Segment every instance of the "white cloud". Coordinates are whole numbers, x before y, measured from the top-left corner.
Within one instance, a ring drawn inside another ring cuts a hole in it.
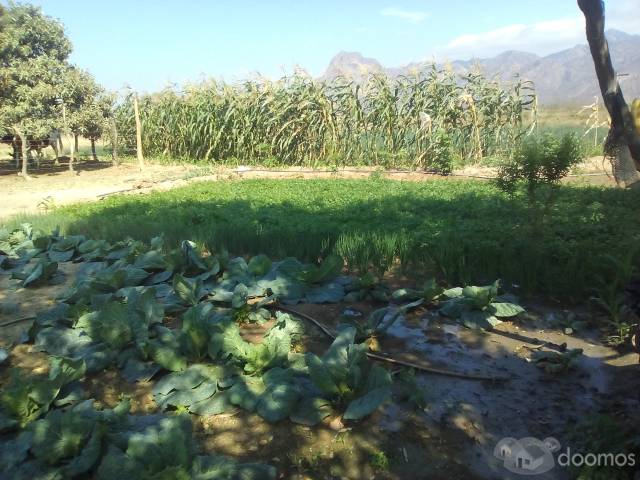
[[[420,23],[426,19],[429,15],[429,12],[418,11],[414,11],[406,10],[401,8],[393,7],[388,7],[381,10],[380,13],[381,15],[389,17],[394,17],[412,23]]]
[[[479,33],[467,34],[456,37],[446,45],[437,49],[438,58],[458,59],[476,57],[489,57],[506,50],[522,50],[544,55],[548,54],[580,44],[586,43],[584,23],[584,17],[578,12],[575,16],[566,18],[528,24],[514,24]],[[613,28],[634,34],[640,33],[640,24],[637,20],[640,16],[640,0],[612,0],[607,3],[606,18],[606,29]]]

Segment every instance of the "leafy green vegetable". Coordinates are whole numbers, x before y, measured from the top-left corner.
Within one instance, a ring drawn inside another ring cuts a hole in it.
[[[30,285],[42,284],[51,278],[58,270],[58,264],[55,262],[48,261],[43,258],[22,273],[14,273],[11,278],[22,279],[21,286],[26,287]]]
[[[426,280],[421,289],[399,289],[393,292],[391,298],[395,301],[414,301],[422,298],[426,303],[431,303],[438,299],[442,295],[444,291],[441,287],[438,286],[437,281],[433,278]]]
[[[579,347],[565,352],[543,351],[537,351],[533,352],[532,357],[533,362],[540,368],[551,374],[563,373],[574,368],[578,365],[580,355],[584,352]]]
[[[348,324],[356,328],[356,339],[361,341],[371,337],[384,335],[392,325],[404,317],[406,312],[423,304],[424,299],[419,299],[402,307],[391,306],[375,310],[369,315],[364,324],[353,318],[342,319]]]
[[[200,359],[207,355],[208,345],[210,339],[214,321],[213,306],[208,303],[201,303],[188,309],[182,316],[182,329],[180,339],[182,343],[184,352],[192,358]]]
[[[373,301],[388,302],[390,298],[390,293],[388,287],[384,284],[370,272],[365,272],[356,278],[346,287],[347,293],[345,300],[349,302],[364,301],[369,300]]]
[[[273,367],[285,365],[288,360],[288,355],[291,349],[291,336],[285,329],[272,327],[261,343],[256,344],[245,341],[240,334],[240,330],[235,323],[220,322],[217,333],[213,336],[209,345],[209,353],[214,359],[221,355],[225,358],[229,356],[244,367],[245,372],[252,374],[260,373]]]
[[[257,255],[251,258],[247,266],[249,273],[256,277],[260,277],[266,275],[270,270],[272,265],[272,261],[265,255],[261,254],[262,255]]]
[[[500,282],[498,280],[491,285],[482,287],[474,286],[469,286],[462,288],[457,288],[444,291],[443,295],[449,299],[441,302],[440,313],[449,317],[459,319],[464,326],[474,329],[490,329],[501,322],[500,318],[510,318],[525,311],[522,307],[514,303],[502,301],[498,294]]]
[[[84,376],[86,369],[84,362],[65,358],[51,357],[50,361],[51,365],[49,377],[45,378],[40,376],[26,375],[19,369],[11,369],[10,380],[0,393],[0,411],[4,420],[2,430],[18,426],[22,428],[45,413],[49,408],[64,386]]]
[[[344,260],[339,255],[332,254],[324,259],[319,266],[312,266],[302,271],[299,275],[300,280],[306,283],[313,284],[322,283],[335,277],[341,272],[344,265]]]
[[[320,359],[313,353],[306,353],[306,359],[310,377],[314,384],[327,399],[337,406],[347,406],[344,418],[354,420],[359,419],[371,413],[390,397],[391,389],[391,376],[386,370],[377,365],[370,365],[366,355],[366,346],[354,344],[356,329],[350,326],[346,326],[340,329],[336,338],[326,353]]]
[[[203,287],[202,280],[198,278],[194,279],[189,279],[179,274],[174,274],[173,287],[175,292],[184,303],[188,305],[196,305],[207,293],[206,289]]]

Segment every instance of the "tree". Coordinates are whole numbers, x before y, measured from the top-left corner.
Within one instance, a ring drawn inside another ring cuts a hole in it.
[[[71,49],[71,44],[65,35],[63,26],[55,20],[43,14],[39,8],[29,5],[11,3],[7,7],[0,10],[0,132],[18,135],[22,146],[22,175],[27,179],[27,153],[29,137],[46,137],[52,129],[57,126],[60,110],[59,87],[62,74],[67,67],[67,62]]]
[[[623,96],[610,56],[608,44],[605,35],[605,9],[603,0],[578,0],[578,5],[585,17],[586,23],[586,34],[594,64],[595,69],[603,99],[611,119],[611,125],[605,145],[605,153],[611,156],[622,155],[621,150],[628,150],[635,164],[636,170],[640,171],[640,132],[635,128],[633,116],[630,109]]]
[[[102,87],[98,85],[89,73],[71,65],[65,70],[60,93],[60,98],[65,107],[64,132],[72,135],[73,138],[68,170],[73,171],[74,158],[77,151],[77,140],[80,135],[87,137],[92,141],[92,152],[95,158],[95,142],[102,134],[106,117],[110,112],[111,104]]]

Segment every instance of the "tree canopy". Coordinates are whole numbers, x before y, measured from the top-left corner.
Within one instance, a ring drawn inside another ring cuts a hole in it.
[[[105,102],[99,99],[105,93],[89,73],[74,66],[69,62],[72,46],[61,23],[43,13],[40,8],[30,5],[10,2],[6,8],[0,8],[0,100],[0,133],[18,135],[23,146],[22,174],[26,175],[25,143],[29,137],[46,137],[54,129],[64,130],[75,135],[92,133],[99,135],[102,131],[97,125],[106,114],[104,108],[97,108]]]

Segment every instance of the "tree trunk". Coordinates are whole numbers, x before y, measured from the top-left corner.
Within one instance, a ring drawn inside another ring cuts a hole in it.
[[[142,131],[140,118],[139,113],[137,94],[134,94],[133,98],[134,106],[134,110],[136,129],[136,143],[137,157],[140,169],[144,169],[144,162],[142,142]]]
[[[605,26],[604,3],[600,0],[578,0],[578,5],[585,17],[586,23],[586,34],[594,64],[598,81],[605,105],[611,118],[611,124],[605,148],[611,156],[617,153],[614,151],[627,145],[636,166],[636,170],[640,170],[640,134],[635,130],[632,116],[621,90],[611,61],[608,44],[604,32]]]
[[[119,164],[118,155],[118,135],[116,123],[115,119],[112,117],[110,121],[111,126],[112,142],[112,161],[114,166],[117,166]]]
[[[93,160],[97,162],[98,160],[96,152],[95,141],[94,137],[90,139],[91,143],[91,149]]]
[[[74,138],[70,141],[70,151],[69,166],[69,170],[70,172],[74,172],[73,163],[74,163],[77,145],[77,136],[76,136],[72,134]]]
[[[22,160],[22,169],[19,175],[23,176],[26,180],[30,177],[28,175],[28,171],[27,150],[28,150],[27,143],[27,138],[19,127],[13,127],[13,128],[20,141],[20,149]]]

